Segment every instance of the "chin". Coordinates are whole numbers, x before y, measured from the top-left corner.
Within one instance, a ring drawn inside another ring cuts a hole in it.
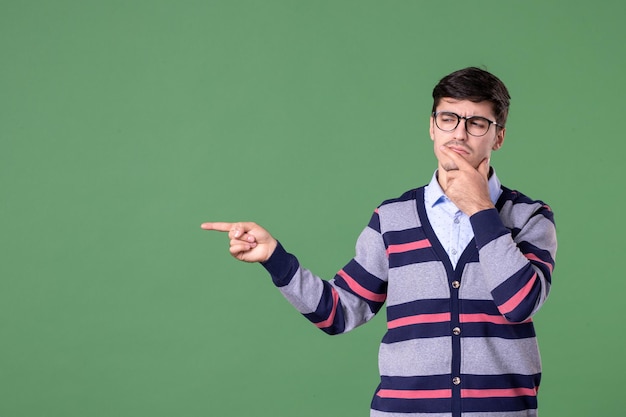
[[[457,170],[459,169],[457,165],[451,162],[450,163],[442,164],[442,166],[443,170],[448,171],[452,171]]]

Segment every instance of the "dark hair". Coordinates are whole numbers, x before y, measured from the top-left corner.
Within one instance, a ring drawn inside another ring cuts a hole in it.
[[[434,101],[432,111],[435,112],[440,100],[445,97],[461,100],[469,100],[473,102],[487,101],[492,103],[497,123],[504,126],[507,118],[510,101],[510,96],[506,87],[501,80],[492,74],[486,71],[476,67],[469,67],[454,72],[442,78],[432,91]]]

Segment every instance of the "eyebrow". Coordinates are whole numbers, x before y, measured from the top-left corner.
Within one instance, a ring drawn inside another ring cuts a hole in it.
[[[434,112],[437,113],[449,113],[454,114],[460,117],[468,118],[479,117],[490,121],[495,120],[495,116],[493,119],[489,117],[480,115],[466,116],[462,116],[455,112],[446,110],[438,110]]]

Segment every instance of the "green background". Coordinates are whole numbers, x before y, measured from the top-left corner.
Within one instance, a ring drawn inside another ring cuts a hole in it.
[[[623,183],[626,2],[461,1],[0,1],[0,417],[201,416],[366,416],[377,379],[376,351],[384,329],[384,314],[346,336],[328,337],[307,322],[279,295],[261,266],[239,263],[228,256],[226,236],[199,230],[201,221],[253,220],[267,227],[307,267],[328,279],[352,257],[355,239],[381,201],[428,182],[436,165],[427,128],[432,88],[443,75],[469,65],[485,66],[509,86],[512,104],[505,144],[491,159],[503,183],[549,203],[555,211],[560,244],[551,297],[536,319],[544,366],[540,398],[541,416],[616,416],[626,407],[623,311],[626,286],[620,262],[624,248]]]

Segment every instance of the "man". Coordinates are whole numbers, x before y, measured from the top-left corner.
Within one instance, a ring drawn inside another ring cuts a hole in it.
[[[465,68],[443,78],[433,90],[434,103],[430,120],[430,133],[438,166],[429,184],[409,191],[397,198],[383,202],[375,211],[368,225],[358,238],[355,257],[330,281],[324,281],[305,269],[263,228],[253,223],[203,223],[202,229],[229,232],[231,255],[244,262],[261,262],[286,298],[310,321],[329,334],[344,333],[368,321],[386,304],[388,328],[380,346],[379,357],[380,381],[371,404],[371,417],[522,417],[537,416],[537,394],[541,376],[541,365],[532,318],[548,297],[557,244],[552,212],[547,205],[501,185],[489,163],[491,154],[503,145],[510,97],[505,85],[492,74],[477,68]]]

